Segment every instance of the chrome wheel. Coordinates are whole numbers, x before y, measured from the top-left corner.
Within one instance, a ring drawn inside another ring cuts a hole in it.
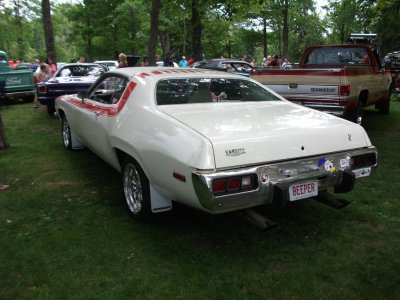
[[[71,132],[68,121],[67,121],[66,117],[63,117],[62,120],[62,127],[61,132],[62,130],[62,135],[63,143],[65,148],[70,149],[72,148],[71,133]]]
[[[126,203],[129,209],[133,214],[137,214],[141,212],[143,208],[143,190],[140,175],[134,163],[130,162],[125,165],[123,173],[123,186]]]

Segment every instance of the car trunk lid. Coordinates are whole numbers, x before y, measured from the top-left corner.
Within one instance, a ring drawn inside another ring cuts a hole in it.
[[[362,127],[342,119],[283,101],[273,101],[258,103],[218,103],[162,106],[160,110],[196,131],[208,139],[213,144],[216,168],[223,168],[236,166],[256,164],[317,155],[328,153],[369,146],[370,142]]]

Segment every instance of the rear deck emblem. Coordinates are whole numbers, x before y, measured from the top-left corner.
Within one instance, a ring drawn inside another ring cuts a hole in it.
[[[238,149],[233,149],[225,150],[225,155],[228,156],[238,156],[246,153],[245,150],[245,148],[236,148]]]

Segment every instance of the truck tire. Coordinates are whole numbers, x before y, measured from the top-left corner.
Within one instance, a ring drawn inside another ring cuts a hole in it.
[[[390,108],[390,102],[392,90],[392,87],[390,87],[388,94],[386,99],[377,105],[378,110],[380,114],[389,114]]]
[[[35,95],[28,95],[30,96],[26,96],[24,99],[24,102],[33,102],[35,98]]]
[[[363,116],[363,112],[364,106],[361,101],[358,101],[356,109],[347,112],[345,116],[346,119],[350,121],[360,125],[362,124]]]

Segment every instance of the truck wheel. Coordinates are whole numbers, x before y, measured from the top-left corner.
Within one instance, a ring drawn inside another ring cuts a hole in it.
[[[66,149],[71,150],[72,148],[72,144],[71,131],[67,118],[64,116],[62,116],[61,123],[61,132],[62,136],[63,144]]]
[[[24,100],[24,102],[33,102],[35,98],[35,95],[28,95],[30,96],[26,96]]]
[[[361,125],[362,123],[363,115],[363,111],[364,107],[362,103],[359,101],[358,101],[356,109],[353,110],[348,112],[345,117],[348,120],[357,124]]]
[[[124,159],[122,171],[122,179],[124,198],[126,207],[131,216],[137,219],[142,220],[146,220],[151,219],[153,215],[151,210],[150,188],[148,179],[139,165],[133,158],[129,157]]]
[[[377,107],[380,114],[389,114],[390,108],[390,104],[391,94],[392,88],[390,88],[386,99],[381,103],[378,104],[378,107]]]

